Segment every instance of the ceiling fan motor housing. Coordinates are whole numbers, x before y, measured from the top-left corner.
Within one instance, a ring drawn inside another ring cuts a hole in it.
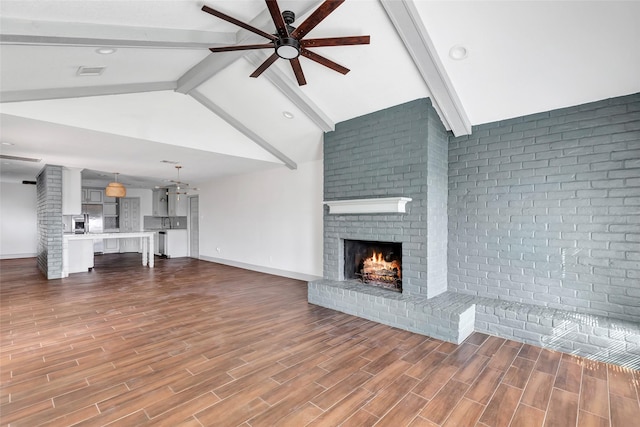
[[[282,12],[282,16],[286,24],[292,24],[295,20],[295,13],[289,10],[286,10]]]
[[[288,60],[296,58],[300,55],[300,45],[299,41],[291,37],[284,37],[275,40],[275,50],[278,56],[284,59],[288,59]]]

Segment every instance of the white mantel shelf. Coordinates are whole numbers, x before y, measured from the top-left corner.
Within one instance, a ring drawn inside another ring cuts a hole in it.
[[[386,198],[354,199],[348,200],[326,201],[322,203],[329,206],[329,214],[360,214],[383,213],[406,213],[406,203],[412,201],[412,198],[402,197],[388,197]]]

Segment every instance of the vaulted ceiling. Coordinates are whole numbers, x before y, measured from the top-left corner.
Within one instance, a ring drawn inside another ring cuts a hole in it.
[[[371,35],[370,45],[320,47],[312,50],[352,70],[346,76],[301,56],[300,60],[307,84],[299,87],[289,62],[281,58],[257,79],[248,77],[272,52],[263,50],[211,53],[207,48],[265,42],[264,38],[201,11],[203,3],[271,34],[276,30],[263,0],[159,1],[127,1],[3,0],[0,4],[0,154],[41,160],[37,163],[3,158],[0,167],[2,181],[32,180],[45,163],[88,169],[84,177],[98,183],[118,171],[126,185],[150,188],[176,176],[172,161],[182,165],[181,178],[191,183],[205,182],[218,176],[281,167],[296,168],[299,163],[322,159],[322,136],[339,122],[418,98],[430,96],[445,126],[457,135],[469,133],[474,125],[637,92],[640,92],[640,2],[590,1],[564,1],[556,2],[347,0],[310,32],[309,38]],[[281,0],[279,10],[293,10],[298,26],[323,2],[315,0]],[[97,75],[79,75],[80,67],[103,68]],[[99,54],[101,48],[115,48],[112,54]]]

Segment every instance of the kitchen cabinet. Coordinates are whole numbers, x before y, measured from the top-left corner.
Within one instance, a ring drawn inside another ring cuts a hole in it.
[[[170,258],[184,257],[188,256],[188,239],[187,230],[164,230],[165,235],[164,244],[165,245],[163,254]],[[162,240],[160,237],[158,240]]]
[[[105,203],[103,204],[104,224],[104,230],[113,231],[117,231],[119,227],[118,207],[118,203],[114,202],[107,202],[107,199],[116,199],[114,198],[105,197]]]
[[[168,216],[168,206],[167,193],[166,195],[167,189],[162,187],[161,189],[153,190],[152,197],[152,216]]]
[[[177,216],[186,216],[188,211],[187,202],[187,198],[185,194],[179,195],[175,194],[176,188],[161,188],[153,191],[152,202],[152,215],[161,217],[166,216],[172,217]]]
[[[86,272],[94,267],[94,246],[92,240],[70,240],[68,243],[69,256],[68,254],[69,264],[69,273]]]
[[[104,203],[103,215],[107,216],[117,216],[117,204],[115,203]]]
[[[119,239],[104,239],[104,253],[118,253],[119,251]]]
[[[103,196],[104,190],[100,189],[88,188],[82,188],[82,203],[99,204],[103,204]]]
[[[186,195],[168,194],[168,216],[187,216],[187,199]]]

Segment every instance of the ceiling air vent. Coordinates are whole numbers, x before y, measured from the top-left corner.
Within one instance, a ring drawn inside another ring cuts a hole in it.
[[[77,75],[80,76],[98,76],[102,74],[106,68],[105,66],[95,67],[81,66],[78,68]]]

